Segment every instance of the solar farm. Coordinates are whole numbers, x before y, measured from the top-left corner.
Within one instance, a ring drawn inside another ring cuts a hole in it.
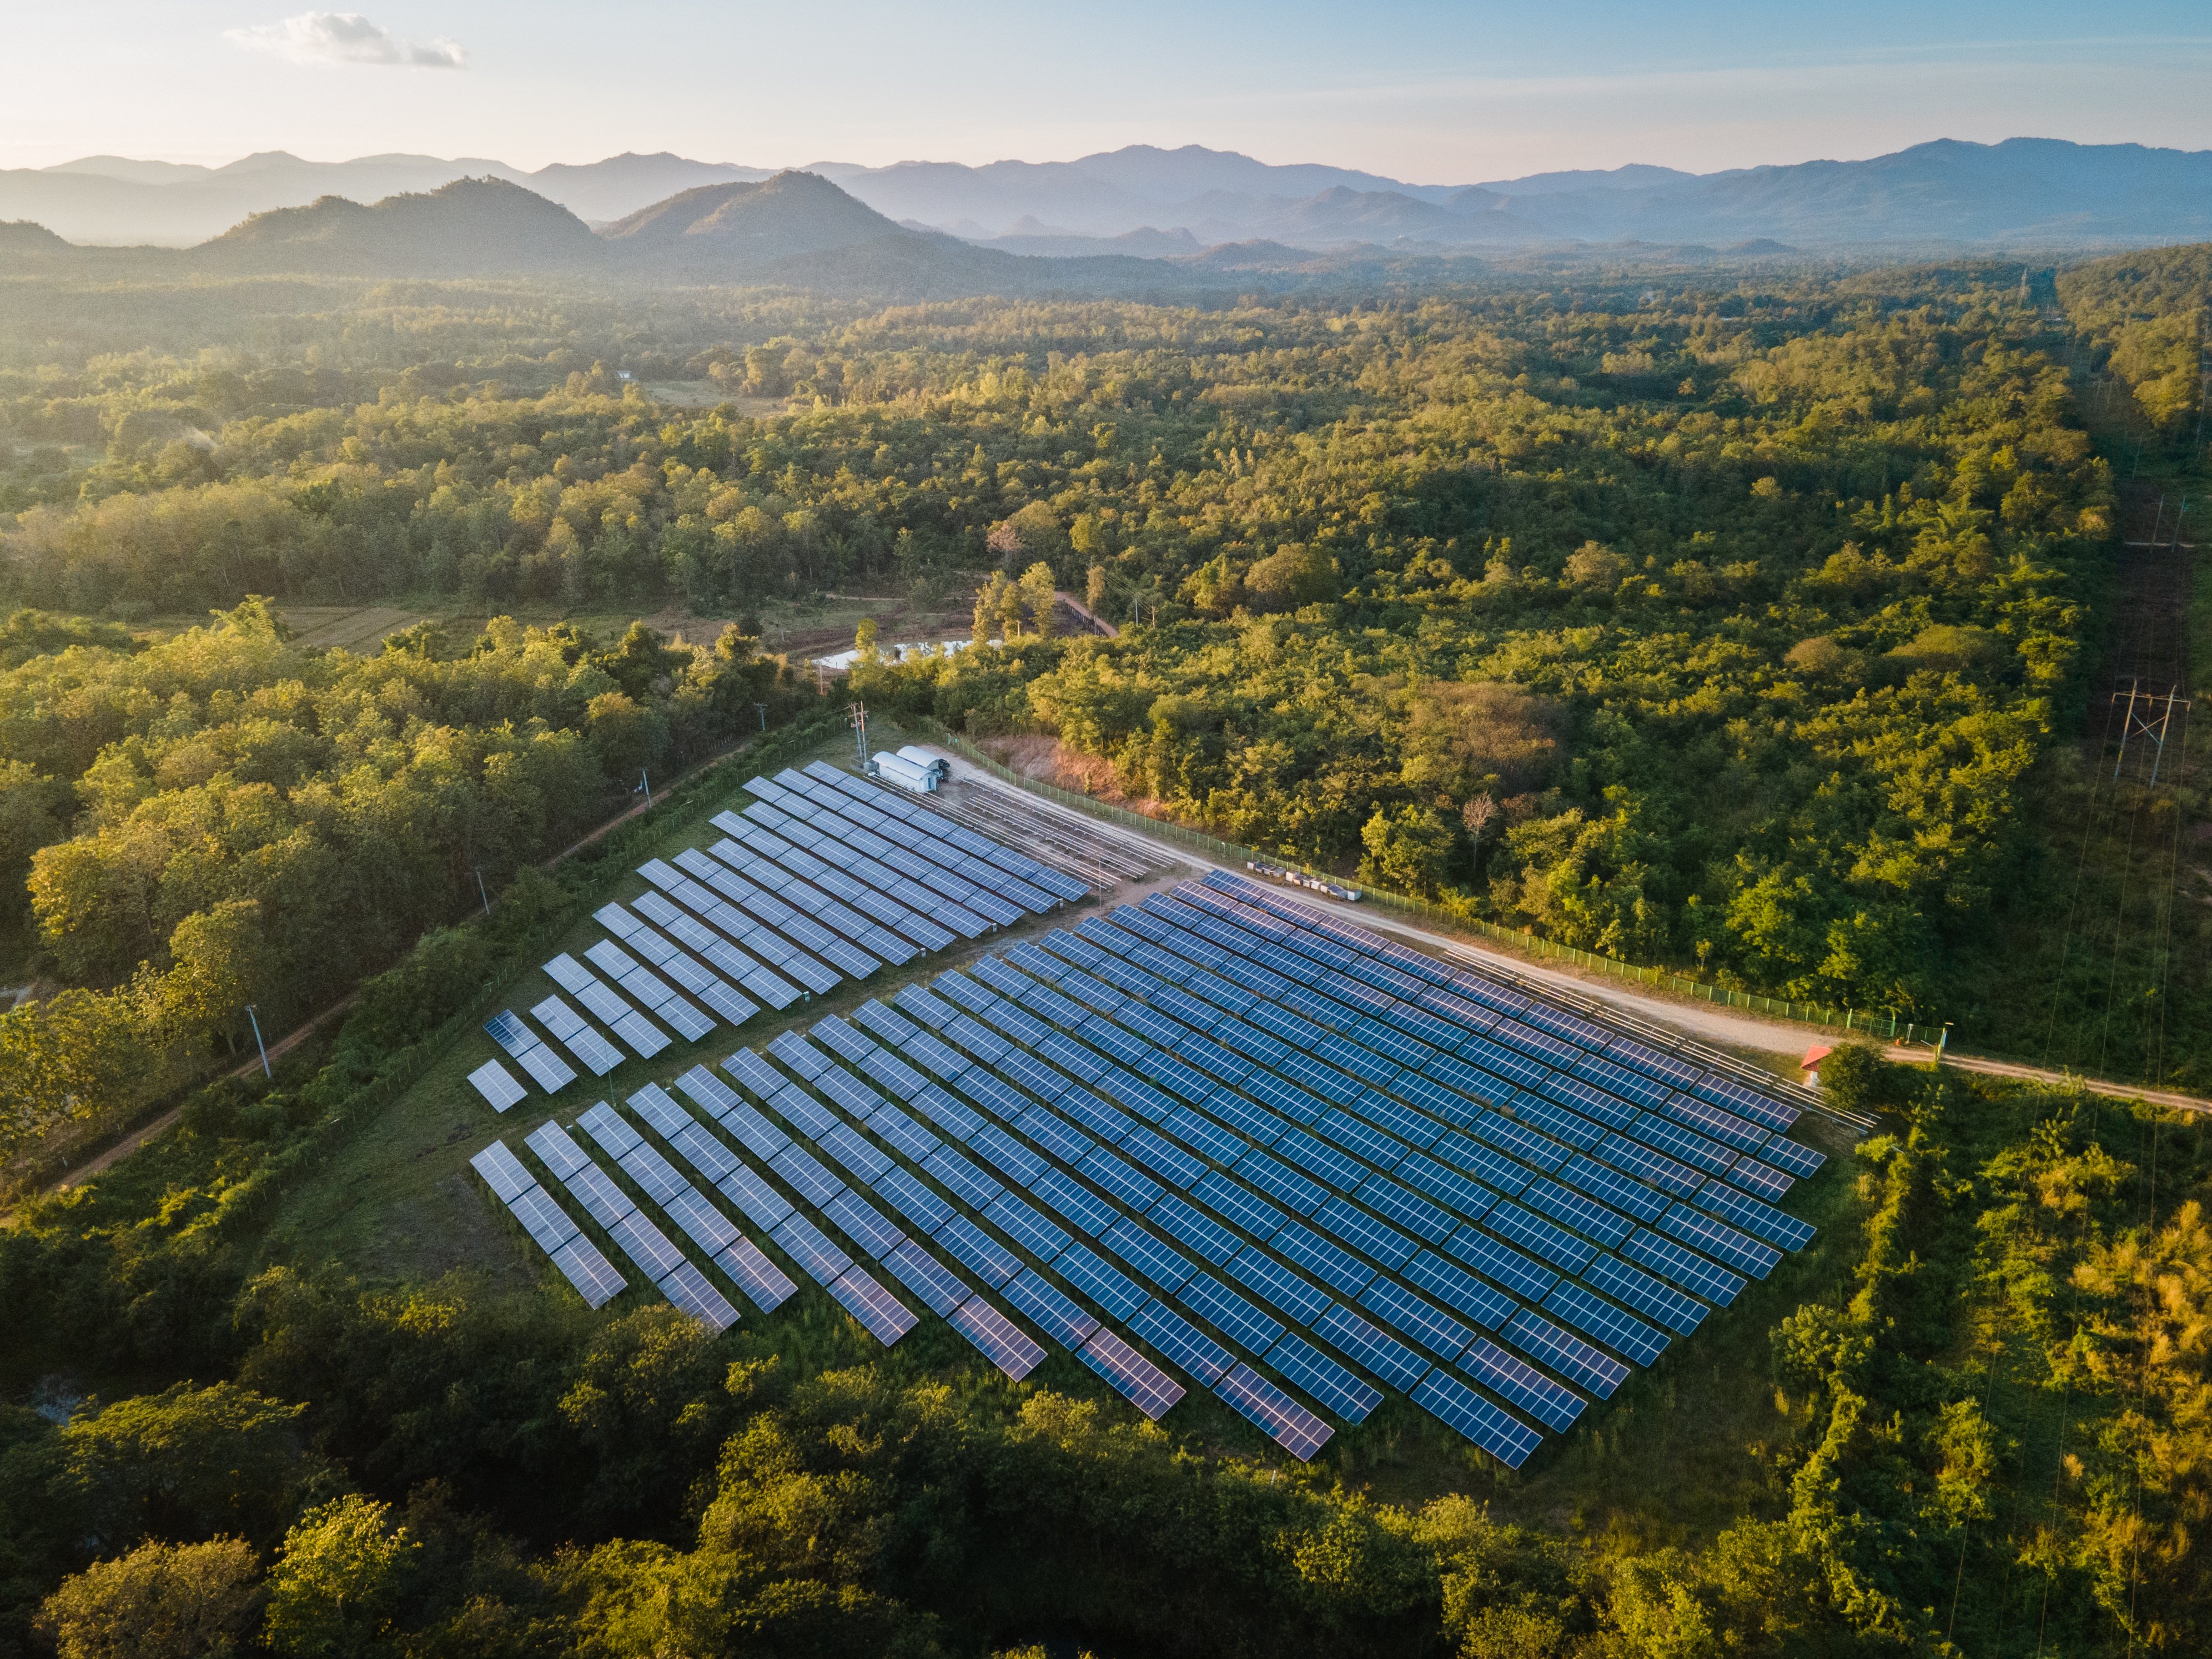
[[[747,783],[748,804],[713,817],[719,840],[641,866],[642,891],[596,912],[604,939],[544,964],[549,994],[485,1024],[501,1050],[468,1079],[497,1114],[549,1096],[553,1113],[476,1155],[477,1174],[592,1308],[636,1285],[720,1331],[817,1287],[887,1346],[935,1317],[1017,1382],[1064,1349],[1150,1419],[1204,1389],[1302,1460],[1396,1395],[1513,1469],[1814,1237],[1784,1206],[1824,1156],[1793,1134],[1805,1097],[1715,1054],[1563,1007],[1512,977],[1431,955],[1220,870],[1111,908],[1056,916],[1091,885],[890,789],[820,762]],[[610,1103],[579,1079],[665,1056],[665,1074]],[[842,992],[839,1012],[808,1017],[812,997]]]

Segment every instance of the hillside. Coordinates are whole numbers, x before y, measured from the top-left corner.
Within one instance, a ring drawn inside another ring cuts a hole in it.
[[[426,193],[398,195],[368,206],[329,196],[308,206],[256,215],[185,256],[197,267],[234,272],[444,276],[538,271],[596,265],[605,255],[601,243],[574,214],[516,185],[489,178],[458,180]]]
[[[908,238],[914,234],[815,173],[787,171],[759,182],[720,183],[687,190],[608,225],[602,234],[605,245],[630,269],[646,268],[724,278],[756,274],[783,261],[884,238]]]

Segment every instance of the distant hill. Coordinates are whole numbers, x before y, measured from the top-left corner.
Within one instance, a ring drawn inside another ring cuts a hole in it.
[[[516,185],[489,178],[457,180],[428,192],[401,194],[367,206],[332,196],[307,206],[258,214],[183,257],[197,266],[235,272],[357,275],[450,276],[534,271],[596,266],[605,259],[605,245],[574,213]]]
[[[718,184],[687,190],[606,226],[601,235],[613,257],[632,269],[649,267],[725,280],[761,273],[786,260],[884,239],[921,240],[817,174],[793,171],[776,174],[763,181]]]

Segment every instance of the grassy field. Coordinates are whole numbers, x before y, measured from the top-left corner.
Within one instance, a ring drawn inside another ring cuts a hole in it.
[[[1850,1240],[1834,1224],[1855,1206],[1847,1156],[1832,1162],[1794,1196],[1791,1208],[1823,1226],[1820,1239],[1646,1371],[1637,1371],[1612,1401],[1595,1406],[1571,1434],[1552,1437],[1522,1472],[1505,1474],[1406,1401],[1393,1395],[1363,1426],[1342,1431],[1310,1469],[1294,1464],[1219,1401],[1194,1391],[1165,1422],[1194,1449],[1276,1462],[1289,1478],[1346,1482],[1383,1501],[1413,1504],[1451,1491],[1489,1498],[1502,1513],[1648,1541],[1694,1541],[1756,1502],[1767,1480],[1759,1450],[1788,1431],[1767,1358],[1767,1333],[1782,1315],[1807,1297],[1835,1296]],[[538,1095],[498,1119],[465,1082],[468,1073],[499,1051],[475,1024],[501,1008],[527,1009],[555,988],[535,966],[484,994],[463,1035],[402,1096],[289,1194],[270,1234],[271,1258],[304,1267],[334,1261],[374,1285],[390,1286],[466,1273],[514,1294],[571,1297],[565,1282],[468,1168],[468,1159],[495,1134],[514,1147],[548,1115]],[[1113,1398],[1087,1368],[1059,1350],[1023,1386],[1012,1385],[940,1321],[932,1318],[886,1352],[787,1261],[800,1291],[772,1316],[751,1312],[725,1339],[733,1359],[775,1354],[800,1371],[874,1362],[904,1377],[933,1376],[960,1393],[1007,1397],[1040,1387],[1083,1397]],[[552,1115],[568,1124],[595,1099],[621,1102],[639,1087],[819,1019],[1082,915],[1089,901],[824,996],[694,1045],[678,1042],[650,1063],[632,1059],[602,1079],[582,1079],[565,1091]],[[669,823],[649,850],[662,858],[715,837],[705,820],[732,802],[723,799]],[[604,932],[587,919],[542,954],[580,953]],[[646,885],[633,872],[611,878],[598,902],[635,897]],[[633,1285],[601,1316],[647,1304],[652,1290]],[[849,752],[834,740],[818,751],[840,761]],[[1833,1156],[1846,1150],[1839,1138],[1821,1143]]]

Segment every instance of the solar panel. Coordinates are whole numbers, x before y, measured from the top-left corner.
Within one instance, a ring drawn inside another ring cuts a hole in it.
[[[531,1048],[517,1057],[517,1063],[549,1094],[556,1092],[576,1077],[577,1073],[547,1047],[541,1043]]]
[[[1769,1201],[1779,1199],[1795,1184],[1794,1177],[1758,1158],[1743,1156],[1728,1170],[1725,1179],[1732,1184],[1744,1188]]]
[[[1332,1300],[1324,1291],[1288,1267],[1252,1246],[1248,1248],[1223,1265],[1225,1273],[1299,1325],[1310,1326],[1328,1310]]]
[[[1311,1215],[1329,1196],[1326,1190],[1296,1173],[1270,1154],[1255,1149],[1241,1158],[1234,1168],[1246,1182],[1302,1215]]]
[[[1558,1272],[1471,1227],[1463,1227],[1444,1243],[1444,1249],[1492,1279],[1525,1297],[1540,1300],[1558,1280]]]
[[[1561,1281],[1542,1304],[1547,1312],[1604,1343],[1637,1364],[1649,1365],[1663,1352],[1670,1339],[1653,1327],[1597,1297],[1571,1281]]]
[[[957,1306],[947,1316],[948,1322],[1014,1382],[1025,1379],[1045,1358],[1045,1351],[1008,1317],[978,1296]]]
[[[955,1215],[953,1208],[912,1174],[901,1167],[890,1170],[872,1184],[876,1193],[926,1235],[933,1234]]]
[[[1033,1269],[1026,1269],[1004,1286],[1001,1293],[1012,1305],[1066,1347],[1077,1349],[1101,1328],[1097,1320]]]
[[[503,1112],[526,1097],[526,1091],[495,1059],[487,1061],[469,1075],[468,1081],[495,1111]]]
[[[1398,1179],[1414,1187],[1467,1219],[1479,1219],[1494,1203],[1496,1195],[1466,1176],[1461,1175],[1423,1154],[1410,1154],[1395,1171]]]
[[[1419,1249],[1413,1240],[1341,1198],[1333,1198],[1313,1216],[1314,1224],[1395,1271]]]
[[[1695,1205],[1749,1232],[1791,1251],[1798,1250],[1814,1236],[1813,1227],[1759,1200],[1717,1183],[1709,1183],[1691,1200]]]
[[[770,1237],[810,1278],[826,1286],[851,1267],[851,1259],[804,1216],[794,1212],[770,1231]]]
[[[565,1181],[580,1171],[591,1167],[591,1161],[557,1123],[550,1119],[526,1137],[526,1143],[558,1180]]]
[[[893,1346],[918,1322],[917,1317],[863,1269],[855,1267],[825,1285],[825,1289],[852,1316],[886,1346]]]
[[[973,1294],[951,1271],[921,1247],[909,1240],[902,1242],[883,1258],[884,1267],[911,1291],[933,1312],[943,1318]]]
[[[536,1184],[533,1177],[503,1141],[492,1141],[471,1158],[471,1164],[502,1202],[509,1202]]]
[[[1060,1170],[1049,1170],[1032,1183],[1029,1190],[1087,1234],[1097,1235],[1112,1224],[1118,1213],[1090,1189]]]
[[[1110,1330],[1100,1329],[1077,1351],[1078,1358],[1133,1403],[1147,1419],[1156,1421],[1184,1395],[1182,1387]]]
[[[1445,1360],[1455,1358],[1475,1337],[1475,1332],[1419,1296],[1393,1281],[1378,1278],[1358,1297],[1360,1305],[1389,1325]]]
[[[1368,1370],[1400,1389],[1410,1391],[1414,1382],[1431,1369],[1428,1361],[1404,1344],[1382,1332],[1340,1304],[1334,1304],[1311,1328]]]
[[[551,1254],[555,1264],[593,1310],[602,1307],[626,1286],[626,1281],[590,1239],[579,1236]]]
[[[740,1237],[714,1258],[716,1263],[739,1289],[765,1312],[772,1312],[795,1291],[796,1286],[768,1256],[750,1241]]]
[[[551,1255],[580,1231],[576,1224],[544,1188],[533,1183],[509,1201],[507,1207],[538,1246]]]
[[[1055,1271],[1116,1319],[1126,1320],[1148,1300],[1146,1293],[1127,1277],[1082,1243],[1071,1243],[1052,1263]]]
[[[841,1193],[821,1206],[821,1213],[869,1255],[884,1260],[906,1238],[903,1231],[849,1189]]]
[[[1524,1310],[1515,1317],[1503,1334],[1524,1352],[1533,1355],[1556,1371],[1603,1399],[1609,1397],[1630,1372],[1627,1365],[1531,1311]]]
[[[1011,1194],[1003,1194],[983,1211],[985,1217],[1024,1249],[1048,1261],[1057,1256],[1071,1242],[1069,1235],[1025,1202]]]
[[[1358,1196],[1380,1212],[1430,1242],[1437,1242],[1449,1235],[1458,1224],[1451,1215],[1391,1180],[1377,1175],[1370,1178],[1358,1190]]]
[[[1559,1182],[1587,1192],[1613,1208],[1647,1221],[1664,1211],[1672,1200],[1652,1188],[1599,1164],[1578,1152],[1560,1166],[1556,1176]]]
[[[1356,1294],[1375,1278],[1375,1270],[1346,1250],[1298,1223],[1290,1223],[1281,1229],[1272,1242],[1273,1248],[1301,1268],[1314,1274],[1346,1295]]]
[[[1635,1311],[1680,1334],[1690,1334],[1699,1326],[1707,1310],[1705,1305],[1634,1266],[1607,1255],[1596,1257],[1583,1276],[1587,1282]]]
[[[1546,1178],[1531,1182],[1520,1195],[1522,1202],[1606,1246],[1617,1246],[1632,1230],[1632,1223],[1591,1199]]]
[[[1182,1198],[1172,1194],[1164,1198],[1147,1212],[1149,1221],[1212,1263],[1224,1261],[1242,1247],[1242,1240]]]
[[[805,1201],[819,1207],[844,1189],[844,1184],[807,1152],[795,1145],[787,1146],[769,1160],[769,1166],[786,1183],[795,1188]]]
[[[1594,1246],[1511,1202],[1500,1201],[1484,1219],[1486,1227],[1541,1258],[1549,1264],[1570,1273],[1578,1272],[1597,1253]]]
[[[1425,1250],[1405,1267],[1404,1274],[1410,1282],[1486,1328],[1495,1328],[1505,1322],[1516,1309],[1514,1301],[1431,1250]]]
[[[1263,1353],[1283,1334],[1283,1326],[1208,1273],[1196,1273],[1182,1289],[1180,1295],[1183,1304],[1203,1317],[1233,1340],[1253,1352]]]
[[[694,1264],[684,1261],[659,1281],[659,1287],[673,1304],[718,1333],[739,1322],[739,1313]]]
[[[657,1283],[685,1262],[683,1255],[641,1211],[634,1209],[606,1226],[607,1233],[646,1276]]]
[[[603,1076],[623,1062],[620,1054],[557,996],[547,998],[531,1010],[532,1015],[545,1025],[573,1055],[596,1076]]]
[[[990,1204],[1003,1189],[1000,1184],[986,1174],[973,1163],[949,1147],[941,1146],[922,1163],[923,1170],[972,1206],[980,1209]]]
[[[711,1258],[740,1237],[737,1227],[689,1185],[664,1203],[666,1214]]]
[[[1215,1394],[1301,1461],[1310,1461],[1334,1434],[1331,1426],[1246,1364],[1237,1364],[1213,1385]]]
[[[1152,1299],[1128,1321],[1128,1328],[1176,1364],[1209,1386],[1226,1372],[1236,1360],[1229,1351],[1158,1299]]]
[[[793,1213],[793,1206],[757,1172],[741,1164],[716,1184],[718,1189],[757,1225],[772,1231]]]
[[[1756,1279],[1764,1279],[1780,1260],[1780,1253],[1769,1245],[1686,1206],[1677,1204],[1655,1220],[1655,1228]]]
[[[1586,1401],[1489,1339],[1477,1339],[1459,1362],[1465,1371],[1510,1405],[1518,1407],[1554,1430],[1563,1431],[1571,1427],[1585,1408]]]
[[[1195,1271],[1194,1265],[1135,1221],[1124,1217],[1101,1236],[1099,1242],[1159,1288],[1171,1292],[1178,1289]]]
[[[1759,1157],[1802,1179],[1816,1172],[1826,1161],[1824,1154],[1783,1137],[1777,1136],[1759,1150]]]
[[[998,1288],[1022,1269],[1021,1261],[965,1217],[953,1217],[935,1237],[935,1242],[993,1288]]]
[[[1541,1442],[1541,1436],[1507,1412],[1488,1402],[1468,1387],[1440,1369],[1433,1369],[1410,1394],[1417,1404],[1511,1468],[1518,1468]]]
[[[1623,1255],[1678,1285],[1721,1306],[1729,1305],[1746,1284],[1741,1277],[1695,1253],[1646,1229],[1639,1229],[1620,1249]]]
[[[1269,1364],[1346,1421],[1355,1425],[1363,1422],[1383,1397],[1378,1389],[1301,1338],[1292,1334],[1283,1336],[1264,1356]]]
[[[1263,1240],[1272,1238],[1289,1218],[1241,1182],[1221,1172],[1212,1171],[1203,1177],[1192,1190],[1194,1195],[1246,1232]]]

